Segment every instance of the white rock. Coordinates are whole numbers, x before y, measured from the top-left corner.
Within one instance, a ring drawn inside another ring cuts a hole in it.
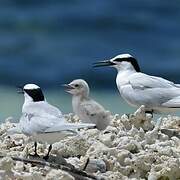
[[[74,156],[85,155],[87,151],[90,146],[90,144],[85,138],[78,136],[74,136],[76,137],[70,137],[58,143],[56,143],[53,145],[53,149],[52,151],[53,153],[57,153],[59,155],[66,156],[64,157]]]
[[[69,174],[63,171],[59,170],[52,170],[47,174],[46,179],[46,180],[50,180],[54,179],[57,180],[55,179],[59,180],[57,179],[70,180],[74,180],[76,179]]]
[[[153,121],[152,117],[146,114],[143,105],[134,114],[121,116],[119,115],[111,116],[111,123],[103,132],[96,129],[80,130],[77,136],[68,138],[53,145],[53,149],[51,153],[58,158],[59,154],[67,157],[67,162],[79,169],[83,168],[89,157],[90,161],[86,170],[101,178],[109,179],[136,180],[147,179],[152,180],[160,178],[168,178],[171,180],[180,179],[180,139],[176,136],[169,137],[168,135],[161,132],[162,127],[178,131],[180,123],[180,117],[169,116]],[[69,180],[74,179],[70,174],[59,170],[54,170],[49,167],[42,167],[34,166],[20,162],[14,162],[10,157],[6,157],[0,160],[0,177],[12,179],[33,179],[37,180],[46,179],[65,179]],[[23,135],[15,135],[10,138],[5,134],[8,128],[13,126],[13,123],[7,121],[0,126],[0,147],[2,155],[22,157],[27,157],[28,153],[33,153],[34,150],[33,143],[29,143],[26,145],[27,138]],[[49,145],[38,144],[38,153],[44,156],[45,150]],[[66,116],[69,122],[79,122],[80,120],[72,114]]]
[[[9,157],[5,157],[1,159],[0,160],[0,168],[1,170],[5,170],[9,172],[10,172],[13,166],[13,162],[15,162]]]

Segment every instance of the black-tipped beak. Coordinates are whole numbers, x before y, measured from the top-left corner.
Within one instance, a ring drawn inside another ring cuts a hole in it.
[[[99,67],[112,66],[116,64],[114,63],[113,62],[109,60],[104,60],[106,61],[100,61],[93,64],[93,67]]]
[[[22,94],[24,94],[24,91],[22,86],[17,86],[17,90],[18,88],[17,93]]]

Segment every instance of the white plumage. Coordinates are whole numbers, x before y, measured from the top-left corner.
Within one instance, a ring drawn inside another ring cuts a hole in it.
[[[24,91],[25,101],[22,110],[22,117],[21,117],[19,122],[16,127],[9,130],[9,134],[16,133],[23,133],[27,135],[32,137],[35,141],[39,141],[46,142],[50,144],[54,143],[58,141],[59,141],[67,136],[70,136],[76,134],[76,130],[82,128],[95,127],[95,124],[71,123],[67,122],[59,109],[51,105],[46,101],[45,100],[42,92],[40,88],[36,85],[29,84],[25,86],[24,85],[23,93]],[[41,97],[40,101],[37,97]]]
[[[151,111],[157,113],[165,112],[169,112],[175,110],[180,107],[180,85],[167,80],[160,77],[152,76],[142,73],[136,59],[132,56],[127,54],[123,54],[115,57],[110,60],[101,62],[95,63],[95,67],[106,66],[111,66],[117,69],[118,73],[117,75],[116,82],[118,89],[123,99],[130,105],[138,107],[145,104],[146,111]]]

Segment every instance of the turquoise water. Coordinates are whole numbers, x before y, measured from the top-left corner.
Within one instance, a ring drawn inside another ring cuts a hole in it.
[[[22,94],[18,94],[16,88],[12,88],[6,87],[2,86],[4,87],[0,87],[0,119],[2,123],[6,118],[11,116],[15,118],[16,122],[18,120],[21,114],[21,109],[24,99]],[[128,106],[120,97],[117,91],[98,90],[95,90],[91,93],[91,97],[98,101],[100,103],[107,109],[111,111],[113,113],[120,113],[118,114],[128,113],[134,111],[134,109]],[[71,96],[65,92],[62,88],[58,88],[60,89],[49,90],[45,89],[44,93],[48,102],[56,106],[64,113],[68,113],[72,112],[71,100]]]
[[[4,120],[8,117],[13,117],[15,121],[19,121],[18,120],[21,115],[21,109],[23,104],[24,98],[22,94],[18,94],[16,88],[12,88],[6,87],[2,86],[4,87],[0,87],[0,122],[4,122]],[[91,97],[98,101],[100,103],[107,109],[111,111],[114,114],[119,113],[117,114],[131,113],[135,111],[135,108],[130,107],[123,99],[119,96],[118,91],[114,90],[108,91],[109,90],[105,90],[101,89],[103,90],[92,90]],[[48,102],[56,106],[64,113],[68,113],[72,112],[71,100],[71,96],[65,92],[62,88],[58,88],[60,89],[49,90],[45,89],[44,93]],[[180,116],[180,112],[176,112],[178,113],[172,113]]]

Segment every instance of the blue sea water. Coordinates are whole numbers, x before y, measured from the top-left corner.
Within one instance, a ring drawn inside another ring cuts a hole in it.
[[[134,1],[132,0],[121,1],[117,0],[107,0],[99,1],[93,0],[89,1],[85,0],[25,0],[0,0],[0,83],[12,86],[22,84],[29,82],[35,82],[47,87],[52,87],[56,88],[57,83],[63,83],[71,80],[75,78],[84,78],[92,83],[93,86],[99,87],[114,88],[115,71],[109,69],[95,70],[92,67],[92,63],[96,61],[112,57],[120,53],[130,53],[136,56],[138,59],[143,71],[150,74],[161,75],[169,79],[179,82],[180,58],[180,4],[179,0],[153,0],[149,1],[139,0]]]
[[[137,58],[143,71],[149,74],[155,75],[159,75],[179,83],[180,61],[180,0],[175,0],[171,1],[167,0],[153,0],[149,1],[141,0],[128,0],[124,1],[118,0],[105,0],[101,1],[93,0],[90,1],[84,0],[0,0],[0,117],[2,120],[11,115],[16,118],[20,117],[23,97],[16,94],[16,85],[23,85],[27,83],[38,83],[45,91],[47,99],[53,104],[58,106],[65,113],[72,112],[70,97],[59,86],[77,78],[82,78],[88,81],[92,89],[92,96],[113,112],[122,114],[134,111],[123,101],[119,97],[115,83],[115,71],[109,68],[99,69],[92,69],[92,63],[112,57],[120,53],[131,53]]]

